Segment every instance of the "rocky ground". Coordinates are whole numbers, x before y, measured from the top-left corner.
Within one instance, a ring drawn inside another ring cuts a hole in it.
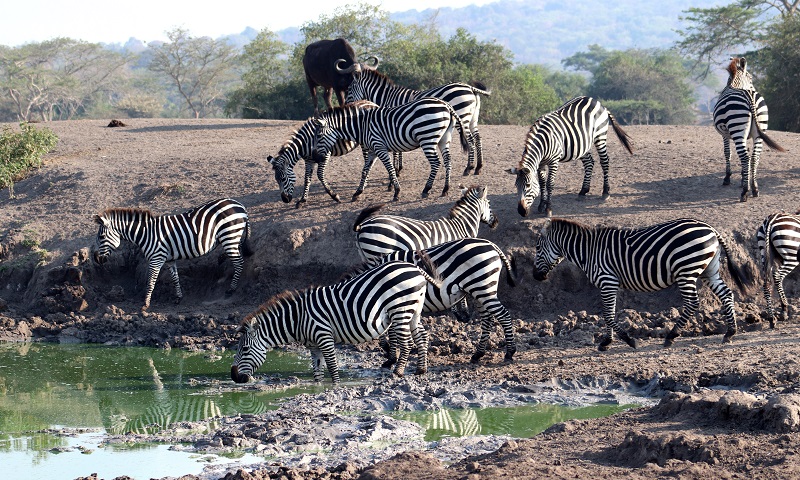
[[[629,156],[613,136],[609,140],[612,194],[605,202],[598,194],[578,199],[582,170],[578,163],[561,166],[553,201],[554,215],[594,225],[642,226],[681,216],[699,217],[715,226],[732,243],[735,260],[757,275],[750,291],[737,293],[739,332],[730,344],[722,344],[718,302],[701,288],[701,312],[671,349],[662,348],[663,336],[677,318],[681,299],[674,288],[654,294],[623,292],[619,298],[620,319],[642,343],[637,351],[618,341],[606,352],[598,352],[595,343],[602,330],[599,293],[576,267],[564,263],[543,284],[532,279],[533,237],[543,223],[541,216],[519,217],[513,177],[504,171],[520,162],[526,127],[482,126],[485,166],[481,176],[454,176],[455,182],[488,185],[492,206],[502,222],[495,231],[482,226],[481,234],[518,259],[519,286],[500,285],[500,297],[514,317],[518,348],[514,364],[503,364],[499,330],[492,335],[492,352],[477,366],[468,364],[479,325],[459,323],[445,316],[431,317],[431,370],[426,376],[395,379],[380,374],[377,342],[345,350],[349,368],[374,369],[375,381],[370,385],[336,387],[314,396],[303,396],[264,416],[226,418],[218,431],[196,434],[192,448],[204,451],[244,449],[275,454],[280,447],[318,446],[329,455],[288,455],[281,461],[231,472],[208,472],[205,478],[401,478],[404,474],[424,478],[708,478],[797,478],[800,413],[797,324],[790,319],[771,329],[764,321],[754,235],[764,216],[779,210],[796,211],[800,194],[800,135],[772,132],[787,153],[764,152],[760,170],[761,196],[740,204],[738,186],[722,187],[721,140],[711,126],[627,126],[636,148]],[[459,194],[418,198],[429,166],[418,152],[407,156],[401,200],[391,203],[380,164],[361,202],[333,203],[315,179],[307,205],[283,204],[265,156],[275,153],[298,123],[273,121],[141,119],[113,129],[98,120],[48,123],[61,140],[40,171],[16,184],[14,199],[0,191],[0,340],[82,342],[214,350],[234,347],[238,322],[261,303],[279,291],[333,282],[357,262],[351,226],[361,207],[386,202],[388,212],[430,220],[444,216]],[[178,264],[185,296],[176,306],[167,274],[161,276],[149,312],[141,312],[146,267],[140,254],[125,245],[102,268],[91,263],[90,253],[96,229],[91,216],[108,207],[145,207],[157,214],[174,213],[222,195],[239,199],[249,210],[256,254],[247,259],[242,286],[231,298],[224,295],[233,268],[219,253]],[[423,442],[406,423],[382,415],[383,410],[493,405],[578,396],[625,403],[628,394],[653,398],[642,407],[601,419],[563,422],[530,439],[478,438],[440,443]],[[330,183],[344,199],[355,189],[361,167],[358,152],[333,160],[327,171]],[[396,446],[368,455],[360,446],[385,438]],[[793,307],[799,288],[794,274],[785,283]],[[453,172],[461,172],[466,157],[458,151]],[[327,429],[333,424],[357,430],[336,434]],[[322,426],[319,436],[297,436],[297,432],[317,431],[309,426]]]

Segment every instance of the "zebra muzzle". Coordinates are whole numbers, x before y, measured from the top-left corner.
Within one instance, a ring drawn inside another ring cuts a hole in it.
[[[234,365],[231,368],[231,379],[236,383],[247,383],[251,381],[252,377],[248,374],[244,374],[240,375],[238,371],[238,366]]]
[[[523,202],[519,202],[518,207],[518,212],[521,216],[526,217],[528,216],[530,210]]]
[[[108,260],[108,255],[103,255],[96,251],[95,251],[92,257],[95,263],[102,265],[103,264]]]
[[[284,203],[288,203],[292,200],[292,196],[282,192],[281,194],[281,198]]]

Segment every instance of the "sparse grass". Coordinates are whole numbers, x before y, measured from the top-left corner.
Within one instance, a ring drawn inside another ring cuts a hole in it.
[[[43,156],[54,148],[59,138],[48,128],[44,127],[37,129],[31,124],[24,122],[20,124],[20,131],[16,132],[10,126],[4,126],[0,138],[0,189],[8,187],[10,197],[14,198],[13,182],[25,177],[31,171],[41,166]]]

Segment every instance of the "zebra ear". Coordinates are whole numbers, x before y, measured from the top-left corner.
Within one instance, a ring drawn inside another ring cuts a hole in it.
[[[481,197],[482,199],[486,199],[488,195],[488,186],[482,186],[481,188],[482,194],[481,192]]]
[[[93,221],[96,223],[100,225],[103,225],[103,222],[101,216],[96,214],[95,216],[94,214]]]
[[[517,175],[518,171],[519,170],[515,167],[513,167],[505,170],[508,173],[513,175]]]

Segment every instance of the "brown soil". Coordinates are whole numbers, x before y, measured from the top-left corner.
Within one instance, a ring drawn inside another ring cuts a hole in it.
[[[16,185],[13,200],[3,190],[0,211],[0,340],[85,341],[124,345],[150,345],[208,349],[233,346],[238,322],[267,298],[283,290],[332,283],[358,261],[351,226],[361,208],[386,201],[388,212],[424,219],[442,218],[459,196],[456,188],[446,197],[419,198],[429,165],[418,152],[406,156],[401,199],[391,203],[383,167],[376,165],[362,201],[336,204],[324,193],[315,177],[308,203],[299,209],[282,203],[266,155],[275,153],[299,122],[136,119],[124,127],[108,128],[105,121],[72,121],[47,124],[61,139],[41,170]],[[492,350],[477,368],[468,364],[478,326],[461,326],[446,317],[432,317],[431,378],[525,384],[545,382],[554,387],[597,384],[647,387],[662,400],[657,407],[636,409],[609,418],[564,422],[533,438],[509,442],[498,451],[446,465],[425,452],[409,452],[360,470],[347,465],[331,470],[272,469],[232,474],[225,478],[397,478],[407,473],[418,478],[800,478],[800,409],[798,361],[800,326],[790,320],[771,330],[760,317],[765,305],[757,282],[749,292],[737,294],[739,332],[730,344],[721,344],[723,327],[716,300],[703,288],[699,316],[670,350],[662,348],[663,336],[677,318],[681,300],[675,288],[653,294],[622,292],[617,303],[622,321],[641,342],[638,351],[615,341],[608,352],[599,353],[593,344],[602,331],[599,293],[573,265],[561,264],[547,282],[537,283],[531,276],[533,235],[543,223],[542,216],[519,217],[513,177],[504,171],[520,161],[526,126],[481,126],[486,164],[480,176],[460,177],[467,156],[454,153],[454,182],[488,185],[492,206],[502,222],[495,231],[483,226],[480,234],[516,257],[521,285],[513,289],[501,284],[500,297],[512,313],[519,338],[514,364],[503,365],[499,328],[492,338]],[[732,241],[735,259],[757,273],[755,231],[765,216],[779,210],[796,211],[800,202],[800,134],[771,132],[787,153],[764,152],[760,170],[761,196],[740,204],[737,173],[732,186],[722,187],[722,141],[712,127],[680,126],[628,126],[636,152],[630,157],[615,138],[610,138],[612,195],[605,201],[600,197],[600,168],[596,167],[593,193],[583,199],[577,196],[583,172],[579,163],[562,164],[553,198],[553,214],[593,225],[643,226],[683,215],[707,220]],[[178,263],[185,297],[177,306],[166,272],[157,284],[150,312],[141,314],[146,267],[140,254],[124,246],[101,268],[91,262],[89,252],[97,232],[91,216],[108,207],[145,207],[157,214],[177,212],[222,195],[236,198],[248,208],[253,227],[254,256],[247,258],[242,286],[231,298],[224,295],[233,268],[219,253]],[[361,167],[360,152],[333,159],[327,173],[330,184],[345,199],[356,189]],[[794,274],[785,283],[793,307],[800,292]],[[442,188],[442,172],[433,190]]]

